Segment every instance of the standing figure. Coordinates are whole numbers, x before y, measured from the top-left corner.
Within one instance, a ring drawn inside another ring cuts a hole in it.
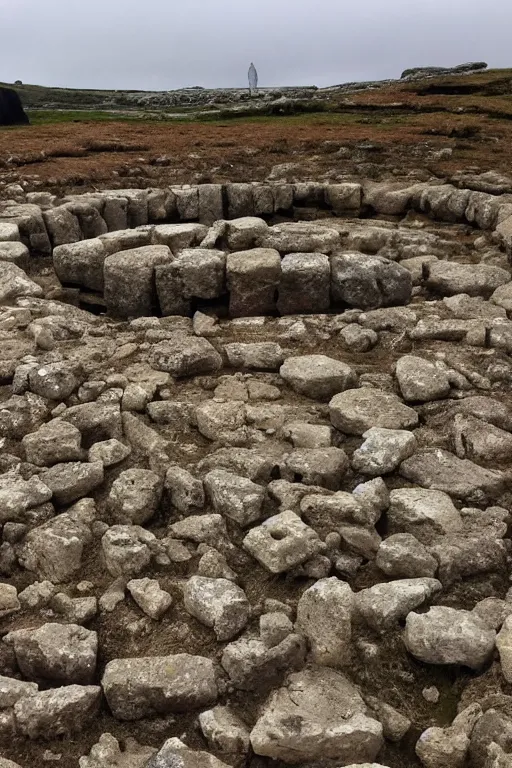
[[[254,63],[251,63],[248,73],[249,87],[250,94],[251,96],[256,92],[258,84],[258,75]]]

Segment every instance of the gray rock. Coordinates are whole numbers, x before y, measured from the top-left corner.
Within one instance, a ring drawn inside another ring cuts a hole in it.
[[[42,366],[38,366],[31,368],[28,377],[28,381],[30,390],[39,396],[53,400],[65,400],[78,386],[78,382],[69,364],[64,362],[57,362]]]
[[[227,286],[230,292],[229,311],[231,317],[245,317],[271,314],[276,308],[276,290],[279,284],[281,276],[281,259],[277,250],[266,248],[257,248],[228,254],[226,263],[227,281]]]
[[[362,435],[365,441],[360,448],[355,451],[352,456],[352,467],[357,471],[373,476],[378,476],[389,473],[395,470],[403,460],[410,457],[415,452],[417,444],[415,436],[406,430],[394,430],[378,428],[371,428]]]
[[[199,723],[203,734],[207,740],[210,747],[223,753],[232,755],[247,754],[250,748],[250,732],[248,727],[233,710],[228,707],[219,705],[210,710],[206,710],[199,715]]]
[[[150,364],[155,370],[168,372],[175,377],[195,376],[216,371],[222,367],[222,358],[209,341],[199,337],[177,337],[177,338],[161,342],[153,346],[150,352]]]
[[[116,525],[109,528],[102,537],[101,545],[106,567],[111,576],[132,576],[136,575],[151,562],[152,549],[155,545],[156,537],[150,532],[139,526],[123,525]]]
[[[248,436],[245,420],[246,412],[244,403],[239,401],[225,403],[214,400],[206,400],[197,407],[195,413],[199,432],[208,439],[226,445],[242,445],[247,442]]]
[[[188,747],[176,737],[167,740],[157,754],[147,762],[144,768],[231,768],[227,764],[206,752],[194,750]]]
[[[211,660],[203,657],[184,653],[175,655],[159,657],[115,659],[107,664],[102,680],[103,691],[113,715],[118,719],[132,721],[155,715],[163,715],[176,712],[186,712],[215,703],[218,693],[214,664]]]
[[[18,298],[32,296],[39,297],[43,295],[43,289],[36,283],[28,278],[25,272],[15,264],[8,261],[0,261],[0,304],[13,301]]]
[[[82,756],[79,760],[79,768],[145,768],[150,758],[155,754],[156,750],[151,747],[142,746],[133,739],[126,740],[122,751],[119,741],[109,733],[103,733],[100,737],[97,743],[92,746],[89,756]]]
[[[339,336],[346,348],[351,351],[356,352],[366,352],[373,348],[378,342],[379,338],[376,332],[370,328],[362,328],[355,324],[351,324],[341,330]]]
[[[70,503],[85,496],[103,483],[104,477],[103,464],[99,462],[95,463],[68,462],[56,464],[42,473],[41,478],[45,485],[51,489],[54,499],[60,504]]]
[[[48,423],[43,425],[36,431],[25,436],[22,441],[27,461],[38,466],[50,466],[56,463],[80,460],[82,456],[81,443],[81,432],[71,424],[59,419],[54,419]]]
[[[170,607],[172,603],[172,598],[169,593],[161,589],[157,580],[146,578],[141,579],[132,579],[127,584],[127,588],[134,600],[144,613],[156,620],[160,619]]]
[[[22,566],[35,572],[39,578],[49,580],[54,583],[64,582],[69,580],[80,570],[84,549],[92,540],[92,525],[95,519],[95,506],[92,499],[84,499],[76,504],[66,512],[29,531],[23,542],[19,552],[19,560]]]
[[[355,595],[354,602],[355,611],[374,629],[379,632],[384,632],[392,627],[409,614],[409,612],[423,604],[443,588],[441,583],[435,579],[429,578],[413,578],[397,580],[387,583],[376,584],[375,586],[362,590]]]
[[[203,509],[205,501],[205,496],[202,482],[196,478],[189,472],[183,468],[178,466],[172,466],[167,471],[165,478],[165,488],[170,492],[171,502],[173,506],[181,512],[189,514],[195,511]]]
[[[289,635],[293,633],[293,625],[290,619],[286,613],[277,610],[263,614],[260,618],[259,624],[260,638],[265,647],[272,648],[278,645]]]
[[[294,633],[290,633],[278,644],[269,648],[261,640],[244,637],[231,643],[225,647],[221,660],[221,664],[236,688],[243,690],[256,690],[276,684],[282,679],[283,675],[291,669],[299,669],[303,666],[306,653],[306,644],[303,637]]]
[[[437,449],[418,452],[401,464],[399,473],[406,479],[425,488],[443,491],[456,498],[472,501],[480,501],[494,498],[500,494],[504,487],[505,478],[501,472],[485,469],[468,460],[462,460],[447,451]]]
[[[462,519],[448,494],[435,490],[427,490],[419,488],[394,489],[390,494],[390,503],[387,516],[390,530],[394,532],[404,532],[413,534],[421,541],[429,542],[433,535],[456,533],[462,531]]]
[[[274,342],[261,342],[257,343],[235,343],[227,344],[224,348],[230,365],[236,368],[242,368],[254,370],[278,370],[283,363],[284,355],[283,351],[280,345]]]
[[[383,743],[381,724],[370,716],[363,700],[354,686],[340,673],[324,667],[313,667],[289,676],[286,686],[274,692],[264,706],[262,713],[251,733],[251,744],[256,754],[287,762],[298,763],[321,760],[334,760],[346,764],[350,760],[366,761],[375,759]]]
[[[212,627],[219,642],[230,640],[242,630],[249,620],[251,608],[244,591],[230,581],[222,578],[207,578],[200,576],[192,576],[184,585],[183,590],[185,610],[208,627]]]
[[[280,465],[281,478],[294,482],[300,482],[306,485],[311,485],[323,487],[333,490],[339,490],[343,478],[349,467],[348,457],[342,449],[334,447],[307,449],[297,449],[285,456]]]
[[[351,626],[354,598],[351,588],[348,584],[334,577],[319,580],[302,594],[297,607],[297,618],[296,629],[307,638],[311,646],[311,652],[312,660],[317,664],[336,667],[343,666],[349,663],[351,655]]]
[[[406,578],[435,577],[438,565],[436,560],[419,540],[410,533],[393,534],[382,542],[377,553],[375,562],[378,568],[387,576],[391,578]]]
[[[279,372],[281,377],[298,393],[317,400],[327,400],[339,393],[356,386],[357,379],[353,370],[346,364],[323,355],[306,355],[298,357],[291,357],[286,360]]]
[[[366,254],[354,252],[350,253],[335,254],[331,259],[331,286],[333,301],[340,302],[365,310],[369,310],[382,307],[408,304],[411,298],[412,284],[411,273],[401,265],[379,256],[370,256]]]
[[[131,454],[131,447],[124,444],[117,439],[113,439],[97,442],[89,449],[88,458],[90,463],[100,462],[107,468],[122,462]]]
[[[272,573],[281,573],[298,565],[322,551],[322,543],[314,530],[303,523],[296,513],[286,511],[267,519],[262,525],[251,530],[245,537],[243,541],[244,548]]]
[[[443,260],[432,263],[428,266],[428,272],[427,287],[431,290],[446,296],[464,293],[470,296],[482,296],[489,298],[497,288],[509,282],[511,278],[509,272],[501,268],[485,264],[462,264]]]
[[[333,228],[312,222],[294,222],[290,223],[278,224],[270,228],[264,236],[259,238],[258,243],[261,247],[274,249],[282,253],[315,253],[330,254],[339,246],[340,240],[339,233]]]
[[[104,263],[104,298],[109,311],[121,317],[151,316],[156,308],[156,294],[154,273],[156,266],[171,261],[172,257],[170,249],[164,245],[152,245],[119,252],[107,257]]]
[[[69,736],[80,732],[86,728],[96,715],[99,709],[101,698],[101,688],[97,686],[89,686],[71,685],[38,693],[34,695],[19,699],[14,706],[14,711],[17,730],[23,735],[31,739],[46,739],[50,740],[62,735]]]
[[[155,472],[134,467],[123,472],[117,477],[112,486],[107,501],[109,508],[117,522],[138,525],[142,525],[153,517],[159,506],[162,494],[163,486],[162,480]]]
[[[450,383],[447,375],[432,363],[418,356],[408,355],[399,359],[396,365],[396,375],[403,398],[407,402],[427,402],[445,397],[450,392]]]
[[[98,648],[98,638],[96,633],[74,624],[47,623],[35,630],[21,629],[8,633],[3,641],[13,646],[19,668],[25,677],[39,682],[52,681],[64,684],[86,684],[91,682],[95,673]]]
[[[37,684],[32,682],[24,682],[10,677],[0,676],[0,711],[12,707],[19,699],[37,694],[39,689]]]
[[[233,520],[243,527],[250,525],[261,518],[265,496],[265,489],[250,480],[219,469],[211,472],[205,476],[204,483],[206,491],[215,511]]]
[[[413,409],[403,404],[394,394],[366,387],[358,389],[354,389],[335,395],[329,403],[331,421],[334,427],[347,434],[361,435],[373,427],[397,430],[415,427],[418,423],[418,415]]]
[[[512,616],[508,615],[501,629],[496,638],[496,646],[499,653],[502,672],[507,682],[512,681]]]
[[[8,584],[0,583],[0,618],[4,618],[19,611],[21,607],[16,587]]]
[[[508,432],[493,425],[469,415],[459,413],[455,415],[453,423],[453,435],[457,457],[461,459],[467,459],[491,463],[504,461],[510,456],[512,449],[512,435]]]
[[[63,244],[53,249],[53,263],[58,279],[65,285],[79,285],[94,291],[103,291],[104,283],[103,271],[105,260],[108,254],[101,239],[95,238],[80,242]]]
[[[16,473],[6,473],[0,477],[0,523],[4,523],[17,520],[23,517],[26,512],[31,509],[47,502],[52,498],[52,490],[36,476],[32,476],[29,480],[25,480]]]
[[[281,265],[281,277],[278,290],[277,307],[281,315],[289,315],[310,312],[318,313],[328,310],[330,303],[330,262],[326,255],[319,253],[291,253],[283,258]]]
[[[442,606],[433,606],[424,614],[411,613],[407,616],[404,641],[408,651],[422,662],[432,664],[460,664],[476,670],[481,668],[491,657],[495,647],[496,633],[488,628],[480,618],[471,612]]]

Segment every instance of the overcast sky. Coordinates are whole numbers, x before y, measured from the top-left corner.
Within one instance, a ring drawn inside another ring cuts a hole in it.
[[[512,66],[511,34],[512,24],[512,0],[369,0],[175,0],[0,0],[0,80],[55,86],[159,90],[198,85],[206,87],[246,87],[249,62],[255,61],[261,86],[298,85],[328,85],[350,81],[398,77],[404,68],[422,65],[453,65],[471,60],[483,60],[493,67]]]

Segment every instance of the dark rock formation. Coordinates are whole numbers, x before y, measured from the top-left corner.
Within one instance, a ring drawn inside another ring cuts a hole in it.
[[[446,75],[468,73],[486,69],[488,65],[484,62],[470,62],[452,67],[420,67],[408,69],[402,73],[401,78],[402,79],[413,77],[421,77]]]
[[[19,96],[17,92],[8,88],[0,87],[0,126],[29,124],[29,119],[25,113]]]

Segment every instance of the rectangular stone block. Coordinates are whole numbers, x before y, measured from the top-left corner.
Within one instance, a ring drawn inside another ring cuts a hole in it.
[[[282,271],[277,306],[281,315],[308,313],[320,313],[328,310],[330,303],[330,266],[329,259],[326,255],[317,253],[293,253],[284,257],[281,264]]]

